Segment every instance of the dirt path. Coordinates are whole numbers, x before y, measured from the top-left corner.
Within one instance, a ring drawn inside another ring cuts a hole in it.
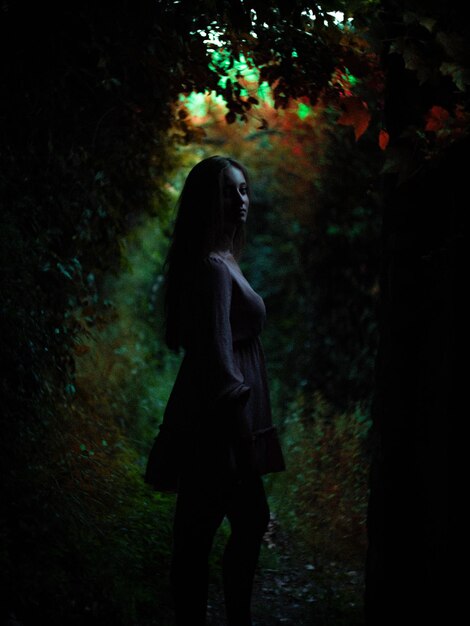
[[[287,532],[273,520],[265,536],[260,563],[255,579],[252,607],[254,626],[362,626],[363,622],[362,614],[363,576],[361,571],[350,569],[345,565],[334,562],[321,563],[313,561],[295,547]],[[211,584],[210,588],[208,614],[208,626],[226,626],[225,614],[220,582]]]

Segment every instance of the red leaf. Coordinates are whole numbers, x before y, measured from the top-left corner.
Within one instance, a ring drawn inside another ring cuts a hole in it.
[[[381,129],[379,133],[379,145],[382,150],[384,150],[387,148],[389,141],[389,135],[387,131],[383,129]]]
[[[442,107],[434,105],[429,111],[426,117],[426,123],[425,130],[427,131],[436,132],[444,127],[450,115],[448,111]]]
[[[353,96],[344,98],[341,105],[343,109],[343,113],[338,120],[338,123],[342,125],[353,126],[356,142],[367,129],[371,118],[371,115],[367,109],[367,104],[358,97]]]

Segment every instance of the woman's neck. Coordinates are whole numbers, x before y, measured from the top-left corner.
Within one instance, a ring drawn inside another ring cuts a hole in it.
[[[225,232],[221,238],[214,247],[215,250],[222,253],[227,255],[231,254],[233,257],[234,249],[234,241],[235,231]]]

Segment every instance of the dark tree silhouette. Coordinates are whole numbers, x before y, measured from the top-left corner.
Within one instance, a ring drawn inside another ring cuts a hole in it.
[[[452,401],[456,338],[461,331],[455,313],[461,300],[463,255],[467,240],[463,223],[468,135],[459,132],[451,145],[438,145],[429,123],[424,134],[436,151],[431,159],[417,135],[406,131],[419,125],[433,105],[452,111],[459,99],[467,107],[469,97],[448,78],[434,72],[443,60],[443,48],[436,45],[452,35],[462,63],[468,62],[469,49],[461,46],[469,37],[467,11],[439,3],[407,3],[383,2],[385,37],[389,41],[404,38],[422,48],[411,71],[409,59],[386,48],[383,59],[387,78],[386,101],[386,123],[391,135],[390,146],[402,158],[395,172],[385,176],[383,189],[384,209],[382,237],[381,303],[379,312],[380,334],[373,416],[375,443],[371,472],[371,491],[368,520],[369,544],[367,571],[366,611],[368,626],[395,624],[449,623],[450,601],[446,594],[448,524],[448,460],[449,428],[453,422]],[[430,19],[437,39],[417,20],[406,18],[403,8]],[[425,81],[415,69],[427,54]]]

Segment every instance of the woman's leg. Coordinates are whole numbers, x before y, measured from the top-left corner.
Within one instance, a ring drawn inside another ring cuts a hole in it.
[[[173,530],[173,552],[170,573],[170,578],[175,606],[176,626],[204,626],[206,617],[209,573],[208,560],[214,537],[226,514],[227,504],[233,493],[234,482],[229,461],[229,446],[202,433],[188,459],[179,482]]]
[[[251,599],[254,575],[258,561],[262,539],[269,523],[270,515],[262,478],[257,475],[244,479],[236,486],[227,508],[227,516],[231,525],[231,534],[226,547],[223,558],[223,577],[228,626],[252,626],[251,615]]]
[[[204,485],[196,485],[194,481],[189,480],[181,482],[176,505],[173,530],[173,550],[170,574],[170,580],[173,594],[176,622],[176,626],[205,626],[206,620],[209,574],[208,560],[214,536],[224,517],[225,512],[223,499],[218,498],[216,493],[209,493]]]

